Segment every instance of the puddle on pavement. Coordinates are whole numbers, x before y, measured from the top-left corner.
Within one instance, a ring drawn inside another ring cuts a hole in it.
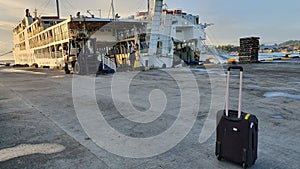
[[[276,90],[287,91],[293,91],[300,92],[300,90],[298,89],[293,88],[289,87],[271,87],[272,90]]]
[[[289,82],[286,84],[292,85],[296,85],[300,86],[300,82]]]
[[[271,118],[281,120],[279,119],[284,119],[284,117],[280,115],[275,115],[271,116]]]
[[[191,68],[190,70],[196,75],[201,75],[212,74],[220,76],[222,76],[226,77],[226,73],[223,69],[219,68],[221,69],[203,69]]]
[[[64,149],[65,151],[65,147],[59,144],[54,144],[47,143],[43,144],[23,144],[13,147],[0,150],[0,162],[6,161],[11,159],[23,156],[35,154],[50,154],[62,152]]]
[[[293,99],[300,100],[300,95],[295,95],[287,93],[281,92],[266,92],[264,95],[264,97],[268,98],[277,97],[283,97]]]
[[[2,69],[4,70],[0,70],[2,72],[16,73],[20,73],[33,74],[37,74],[42,75],[47,74],[42,72],[37,72],[26,70],[11,69]]]
[[[51,76],[52,79],[65,78],[65,76],[63,75],[59,76]]]
[[[203,75],[207,74],[207,71],[204,69],[189,69],[196,75]]]
[[[244,88],[247,89],[260,89],[261,87],[261,86],[249,84],[244,85]]]

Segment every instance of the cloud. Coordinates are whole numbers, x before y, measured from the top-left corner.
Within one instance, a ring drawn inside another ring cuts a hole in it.
[[[0,49],[4,51],[10,51],[13,47],[13,39],[12,32],[11,28],[6,30],[2,29],[0,25],[0,36],[1,34],[0,43]]]
[[[23,1],[12,1],[4,0],[0,0],[0,4],[2,8],[8,8],[12,9],[17,8],[24,8],[24,6],[28,5],[26,1],[26,3]]]
[[[239,37],[256,33],[269,41],[281,40],[289,38],[295,39],[299,39],[299,29],[300,25],[297,21],[297,17],[300,13],[300,0],[280,1],[276,1],[267,0],[263,1],[255,0],[247,2],[236,0],[227,1],[221,0],[210,1],[208,0],[190,0],[186,1],[178,0],[165,0],[164,3],[167,3],[170,9],[181,9],[188,13],[199,14],[202,22],[214,23],[215,25],[207,29],[209,33],[213,34],[216,38],[211,39],[217,39],[220,43],[227,42],[237,43]],[[2,41],[12,41],[12,27],[22,20],[25,14],[25,9],[27,8],[31,10],[32,16],[34,8],[38,8],[38,15],[52,15],[56,13],[55,0],[0,0],[0,8],[1,12],[0,25],[0,36]],[[66,17],[70,15],[75,15],[77,11],[81,11],[82,14],[87,15],[86,10],[90,9],[95,16],[99,16],[99,8],[102,12],[102,17],[107,17],[110,6],[110,0],[89,0],[88,3],[83,3],[79,0],[60,0],[61,16]],[[147,7],[147,1],[143,0],[133,0],[127,1],[115,0],[114,2],[115,12],[119,14],[123,19],[130,15],[134,14],[138,11],[144,11]]]
[[[7,21],[1,21],[0,19],[0,29],[6,29],[4,30],[8,29],[12,29],[16,24],[15,22]]]

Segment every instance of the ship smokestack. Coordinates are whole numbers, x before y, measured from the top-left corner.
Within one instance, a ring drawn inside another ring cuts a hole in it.
[[[57,10],[57,15],[59,19],[60,17],[59,4],[59,0],[56,0]]]
[[[25,16],[27,17],[31,16],[30,15],[29,9],[26,9],[25,12]]]

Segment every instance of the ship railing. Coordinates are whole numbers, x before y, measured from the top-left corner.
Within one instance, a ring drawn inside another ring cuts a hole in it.
[[[138,60],[140,68],[141,66],[145,67],[148,66],[146,64],[146,60],[144,59],[142,54],[138,54],[138,59],[140,60]]]
[[[46,58],[46,57],[45,53],[41,53],[41,58],[44,58],[42,59]]]
[[[72,48],[70,52],[71,55],[78,55],[76,54],[80,51],[79,50],[78,48]]]
[[[103,58],[103,63],[115,71],[116,71],[116,65],[114,61],[110,58],[106,56],[101,57]]]
[[[69,30],[70,37],[75,37],[77,32],[76,30],[72,29]]]
[[[50,59],[51,57],[50,53],[44,53],[44,58]]]
[[[50,39],[46,38],[48,39],[45,39],[45,41],[48,45],[50,43]]]
[[[69,32],[69,37],[75,37],[80,33],[86,34],[87,35],[88,34],[87,30],[83,29],[70,29]]]
[[[29,32],[31,33],[28,33],[28,37],[31,38],[33,36],[33,32]]]
[[[47,44],[51,43],[51,39],[49,38],[47,38],[46,41]]]
[[[35,36],[38,32],[38,30],[36,28],[34,31],[33,29],[33,33]]]
[[[63,34],[63,39],[68,39],[69,38],[69,34],[68,31],[64,31]]]
[[[50,42],[50,43],[54,42],[54,37],[51,37]]]
[[[55,36],[55,40],[58,41],[60,40],[60,34],[56,34]]]
[[[60,34],[56,34],[55,36],[55,40],[58,41],[62,40],[62,34],[58,33]]]
[[[57,41],[58,37],[58,34],[55,34],[54,36],[54,40]]]
[[[55,58],[62,58],[62,52],[58,51],[56,51],[55,54]]]
[[[42,27],[40,27],[38,28],[39,32],[41,32],[45,29]]]
[[[56,58],[55,52],[51,52],[50,55],[50,56],[52,59]]]
[[[37,34],[41,32],[42,31],[38,28],[39,29],[35,29],[33,32],[33,34]]]
[[[39,59],[44,58],[44,53],[38,53],[38,58],[41,58]]]
[[[24,41],[25,39],[24,35],[23,37],[22,35],[20,38],[20,41]]]
[[[42,53],[41,56],[41,58],[45,59],[46,58],[46,54],[44,53]]]
[[[35,35],[43,31],[44,29],[40,27],[36,28],[38,29],[33,30],[32,35]]]
[[[46,42],[47,40],[47,44],[52,43],[53,42],[53,38],[51,37],[49,38],[47,38]]]

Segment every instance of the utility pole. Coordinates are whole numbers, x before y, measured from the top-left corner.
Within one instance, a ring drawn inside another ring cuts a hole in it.
[[[101,18],[101,9],[98,9],[99,13],[99,18]]]

